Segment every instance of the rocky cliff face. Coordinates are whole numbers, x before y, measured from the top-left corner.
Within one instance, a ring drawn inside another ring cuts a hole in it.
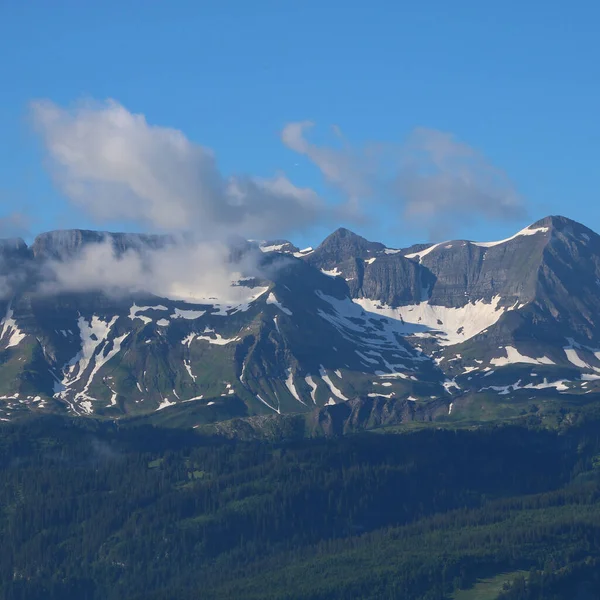
[[[121,254],[127,250],[156,249],[163,247],[173,239],[168,236],[124,233],[115,233],[76,229],[72,230],[60,230],[43,233],[37,236],[31,248],[32,255],[38,259],[54,259],[63,260],[75,256],[87,245],[105,243],[110,243],[117,254]]]
[[[448,413],[448,404],[442,399],[424,403],[378,397],[376,398],[357,398],[333,405],[316,408],[307,413],[278,416],[266,415],[232,419],[225,421],[218,421],[202,426],[203,432],[238,439],[254,439],[259,438],[275,440],[311,437],[337,437],[370,429],[403,425],[411,423],[429,423]]]
[[[339,229],[330,236],[313,252],[306,256],[305,260],[311,265],[332,276],[340,275],[344,278],[353,297],[358,298],[362,297],[376,299],[392,306],[417,302],[428,299],[428,290],[432,288],[435,280],[431,273],[418,264],[403,257],[400,251],[387,249],[383,244],[371,242],[345,229]]]
[[[28,248],[25,242],[20,238],[11,238],[7,239],[0,239],[0,256],[4,259],[19,257],[23,258],[28,255]]]
[[[258,254],[263,272],[233,282],[228,298],[212,298],[191,302],[143,292],[110,294],[101,289],[81,293],[40,291],[39,283],[49,260],[67,263],[89,244],[109,243],[117,257],[128,251],[158,250],[175,241],[168,237],[73,230],[40,234],[30,249],[22,240],[0,240],[0,418],[11,419],[25,413],[48,410],[114,418],[130,415],[190,415],[191,424],[242,416],[294,413],[312,414],[306,426],[336,432],[418,418],[453,417],[467,405],[460,398],[526,399],[541,396],[590,398],[597,393],[600,370],[600,237],[584,226],[562,217],[547,217],[505,240],[495,242],[449,241],[399,250],[369,241],[343,228],[333,233],[318,248],[301,251],[285,240],[239,243],[232,246],[231,260],[242,267],[248,251]]]
[[[260,255],[267,276],[262,280],[251,277],[233,283],[229,300],[213,298],[191,303],[142,293],[109,295],[100,289],[82,293],[40,291],[35,280],[4,299],[0,337],[0,413],[7,419],[24,410],[65,410],[75,415],[121,416],[150,413],[193,402],[207,409],[207,415],[217,410],[222,417],[240,415],[240,404],[248,414],[302,412],[371,393],[376,372],[403,371],[393,383],[396,393],[407,396],[422,390],[429,395],[443,394],[441,371],[393,332],[395,321],[371,317],[350,299],[345,281],[330,277],[298,258],[280,254],[283,249],[294,255],[297,249],[283,244],[262,245]],[[86,245],[110,241],[116,253],[158,243],[154,238],[69,231],[39,236],[26,260],[40,270],[49,260],[68,261],[79,254]],[[255,247],[248,244],[234,247],[233,258]]]

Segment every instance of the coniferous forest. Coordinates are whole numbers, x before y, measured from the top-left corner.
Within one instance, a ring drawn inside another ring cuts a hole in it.
[[[226,440],[189,431],[48,417],[1,425],[0,432],[0,591],[5,600],[139,600],[252,598],[293,599],[373,599],[438,600],[455,598],[483,577],[515,572],[497,597],[502,600],[584,599],[600,597],[600,422],[592,419],[560,432],[535,427],[500,425],[458,430],[433,428],[401,433],[366,433],[336,438],[279,442]]]

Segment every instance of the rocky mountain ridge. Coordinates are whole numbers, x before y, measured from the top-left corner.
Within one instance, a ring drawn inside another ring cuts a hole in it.
[[[386,411],[402,422],[419,413],[419,419],[454,417],[476,405],[492,413],[501,405],[545,398],[594,398],[600,375],[600,237],[586,227],[563,217],[546,217],[505,240],[494,242],[450,241],[398,250],[363,238],[345,229],[338,229],[317,248],[301,250],[285,240],[236,244],[230,260],[237,265],[251,254],[259,272],[233,282],[227,298],[200,298],[192,302],[139,291],[108,295],[105,290],[39,292],[39,281],[49,260],[67,263],[88,247],[109,243],[116,258],[131,250],[142,255],[179,243],[171,237],[72,230],[41,234],[29,248],[22,240],[0,240],[0,418],[9,420],[33,412],[56,411],[109,418],[153,414],[168,419],[183,413],[189,426],[255,415],[320,412],[325,405],[375,406],[352,410],[371,423],[389,423]],[[415,403],[419,410],[406,410],[407,403]]]

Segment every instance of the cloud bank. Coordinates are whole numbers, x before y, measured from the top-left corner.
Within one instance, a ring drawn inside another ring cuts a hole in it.
[[[131,113],[113,99],[101,104],[83,103],[72,109],[62,108],[49,101],[35,101],[31,107],[34,123],[44,143],[57,184],[73,204],[83,209],[100,223],[129,221],[156,231],[193,231],[202,237],[219,238],[234,234],[258,238],[284,235],[323,222],[331,221],[335,213],[314,191],[296,186],[282,174],[268,179],[244,175],[225,176],[220,172],[213,151],[191,141],[180,131],[148,124],[143,115]]]
[[[71,108],[63,108],[45,99],[31,105],[34,124],[42,139],[57,183],[68,198],[100,223],[130,222],[155,231],[192,231],[201,238],[224,239],[231,234],[251,238],[279,238],[318,226],[352,225],[373,216],[372,205],[377,204],[398,221],[427,229],[432,235],[480,220],[511,220],[525,217],[523,202],[507,175],[488,161],[483,154],[448,133],[432,129],[417,128],[401,143],[370,143],[358,148],[349,143],[338,128],[333,128],[337,144],[328,146],[311,142],[308,135],[314,124],[310,121],[289,122],[280,133],[285,146],[310,160],[321,172],[325,180],[341,192],[342,200],[336,204],[326,202],[312,189],[299,187],[283,174],[268,178],[239,174],[225,177],[220,171],[213,151],[189,140],[181,131],[149,124],[143,115],[132,113],[114,100],[98,103],[83,103]]]
[[[260,253],[246,252],[242,261],[232,262],[230,254],[231,239],[237,237],[267,239],[297,232],[318,224],[335,222],[336,208],[328,205],[311,189],[297,187],[283,173],[267,179],[242,174],[225,177],[219,170],[215,156],[211,150],[191,141],[181,131],[149,124],[143,115],[132,113],[114,100],[101,103],[84,103],[71,108],[62,108],[49,101],[36,101],[31,106],[34,124],[43,142],[56,183],[69,200],[100,224],[128,222],[146,230],[172,233],[174,242],[160,249],[131,250],[118,254],[110,241],[85,245],[78,254],[65,260],[51,260],[45,265],[48,279],[42,287],[43,292],[102,290],[113,295],[128,292],[145,291],[161,296],[194,301],[214,297],[222,301],[239,301],[243,290],[230,284],[243,276],[261,276]]]
[[[370,204],[376,203],[403,222],[426,228],[433,238],[479,220],[516,220],[524,217],[526,213],[522,199],[505,173],[491,164],[482,153],[455,138],[452,134],[432,129],[416,128],[402,144],[373,143],[361,148],[354,148],[345,141],[341,148],[319,146],[310,142],[306,134],[314,123],[308,121],[288,123],[282,132],[281,139],[288,148],[308,158],[321,172],[326,181],[341,190],[347,196],[355,214],[367,213]]]
[[[325,180],[339,191],[340,201],[328,203],[312,189],[295,186],[282,172],[268,179],[244,174],[222,175],[213,151],[188,139],[181,131],[149,124],[144,115],[132,113],[113,99],[102,103],[86,102],[67,109],[43,99],[30,105],[34,125],[42,140],[55,181],[66,197],[100,224],[128,222],[148,231],[173,233],[176,241],[162,248],[116,252],[111,240],[88,245],[67,260],[51,260],[46,265],[50,275],[44,286],[45,291],[101,289],[111,294],[142,290],[161,296],[192,300],[214,296],[225,302],[240,293],[230,283],[244,276],[261,276],[259,253],[247,253],[241,263],[231,262],[229,239],[236,236],[248,239],[281,238],[319,226],[350,225],[372,219],[374,204],[382,208],[386,218],[426,229],[433,238],[478,220],[517,219],[525,215],[522,201],[507,176],[487,161],[481,153],[447,133],[431,129],[417,128],[402,144],[372,143],[358,148],[349,143],[338,128],[334,128],[336,145],[328,146],[311,142],[308,135],[314,124],[309,121],[289,122],[280,133],[283,144],[316,165]],[[0,232],[19,228],[19,214],[0,219]]]
[[[260,277],[265,274],[259,265],[260,251],[247,251],[237,260],[231,260],[231,248],[226,244],[218,242],[205,243],[192,240],[174,239],[160,248],[138,246],[117,252],[112,237],[108,235],[103,242],[85,244],[79,251],[65,260],[52,259],[44,264],[45,280],[38,289],[43,293],[51,294],[59,292],[85,292],[101,288],[105,294],[118,297],[124,293],[147,293],[178,300],[197,302],[216,300],[227,303],[242,302],[252,291],[237,284],[242,277]]]
[[[369,198],[374,192],[374,184],[378,176],[379,169],[374,148],[366,148],[357,150],[348,144],[337,127],[333,128],[335,136],[342,143],[342,148],[319,146],[310,142],[305,133],[316,125],[311,121],[287,123],[281,134],[281,140],[289,148],[300,154],[305,156],[317,166],[327,181],[338,187],[345,194],[351,205],[358,209],[359,200]]]

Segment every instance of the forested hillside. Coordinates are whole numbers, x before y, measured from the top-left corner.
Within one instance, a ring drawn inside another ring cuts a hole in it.
[[[480,578],[508,573],[501,600],[597,598],[600,594],[600,423],[592,419],[562,433],[523,426],[493,426],[471,430],[428,429],[402,434],[367,433],[346,437],[285,442],[246,442],[204,437],[188,431],[48,417],[1,425],[0,432],[0,595],[6,600],[187,599],[205,598],[340,599],[345,598],[427,600],[456,598]]]

